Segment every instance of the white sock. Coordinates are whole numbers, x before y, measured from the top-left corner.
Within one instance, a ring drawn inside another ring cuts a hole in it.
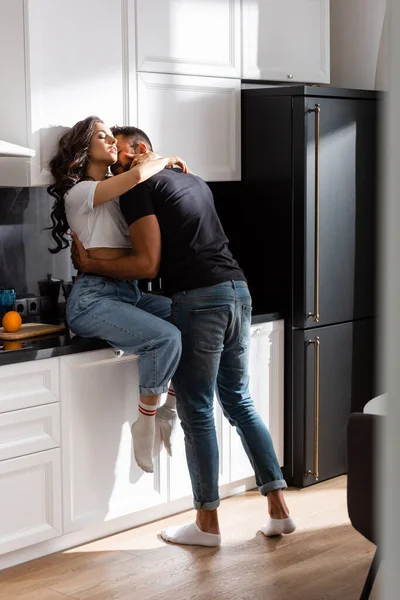
[[[169,542],[186,545],[198,545],[202,546],[215,547],[221,545],[221,535],[219,534],[206,533],[201,531],[195,522],[190,524],[179,527],[172,527],[162,530],[161,535],[163,539]]]
[[[137,420],[132,426],[131,430],[133,439],[134,453],[137,464],[143,471],[151,473],[153,472],[153,462],[152,458],[153,454],[153,449],[155,434],[155,422],[156,406],[152,405],[147,405],[140,401],[139,404],[139,416]]]
[[[162,443],[164,443],[167,453],[172,457],[172,449],[177,423],[176,400],[175,393],[170,385],[165,403],[156,410],[156,438],[160,437]]]
[[[292,533],[296,530],[296,526],[292,518],[289,517],[284,519],[276,519],[270,518],[269,522],[261,530],[264,535],[268,537]]]

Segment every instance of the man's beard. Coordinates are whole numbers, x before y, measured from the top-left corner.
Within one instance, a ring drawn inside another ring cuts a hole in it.
[[[120,163],[118,161],[112,165],[111,168],[111,173],[112,171],[113,175],[117,175],[130,170],[130,165],[129,163],[124,166]]]

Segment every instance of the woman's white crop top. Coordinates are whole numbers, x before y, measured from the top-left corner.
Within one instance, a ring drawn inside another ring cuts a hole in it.
[[[111,201],[93,207],[94,194],[99,181],[83,181],[74,185],[65,196],[65,212],[70,229],[76,234],[86,249],[95,248],[120,248],[131,247],[128,226],[122,214],[119,204],[119,197]]]

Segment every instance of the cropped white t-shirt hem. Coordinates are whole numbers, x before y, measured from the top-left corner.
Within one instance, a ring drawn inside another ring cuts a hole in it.
[[[100,181],[83,181],[74,185],[65,196],[65,210],[68,223],[70,228],[77,236],[86,249],[95,248],[131,248],[131,244],[128,226],[121,212],[118,197],[108,202],[94,206],[94,200],[95,190]]]

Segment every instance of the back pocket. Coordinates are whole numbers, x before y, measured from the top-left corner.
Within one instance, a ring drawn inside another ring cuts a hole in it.
[[[231,309],[229,305],[219,306],[219,307],[200,309],[194,309],[190,311],[191,323],[196,348],[202,351],[211,352],[223,352],[225,336],[231,317]]]

